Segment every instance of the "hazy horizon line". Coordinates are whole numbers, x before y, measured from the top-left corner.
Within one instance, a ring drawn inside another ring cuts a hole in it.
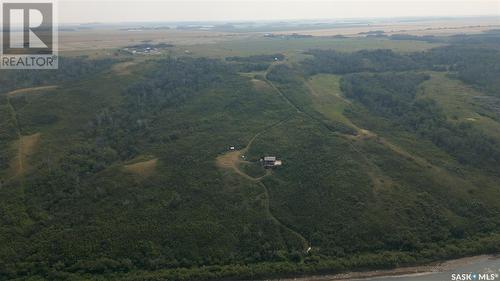
[[[146,23],[150,24],[157,23],[168,23],[172,24],[177,23],[262,23],[285,22],[314,21],[329,21],[332,23],[336,21],[357,20],[363,20],[367,21],[372,20],[379,20],[396,21],[406,19],[424,20],[425,19],[450,19],[473,18],[498,18],[500,23],[500,15],[496,14],[470,15],[465,14],[463,15],[447,15],[411,16],[389,17],[385,16],[363,17],[330,18],[301,18],[279,19],[250,19],[252,18],[245,19],[223,20],[188,20],[190,19],[182,20],[140,20],[118,21],[102,21],[70,22],[59,22],[60,25],[69,24],[79,25],[108,24],[112,25],[127,24],[133,24]]]

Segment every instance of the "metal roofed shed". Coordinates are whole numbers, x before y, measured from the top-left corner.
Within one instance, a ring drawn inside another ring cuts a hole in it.
[[[262,159],[261,160],[263,165],[265,169],[270,168],[274,168],[282,165],[282,161],[281,160],[277,160],[277,157],[273,156],[266,156]]]

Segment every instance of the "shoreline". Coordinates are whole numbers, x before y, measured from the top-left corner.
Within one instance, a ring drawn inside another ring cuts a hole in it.
[[[484,259],[498,259],[500,257],[495,255],[480,255],[476,256],[468,257],[433,263],[425,265],[408,267],[403,267],[385,270],[361,271],[357,272],[355,271],[343,273],[326,275],[314,275],[302,277],[275,279],[267,279],[271,281],[347,281],[362,280],[370,278],[392,277],[421,276],[442,272],[448,271],[474,263]]]

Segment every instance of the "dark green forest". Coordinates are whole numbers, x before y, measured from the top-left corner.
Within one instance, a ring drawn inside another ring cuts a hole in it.
[[[170,55],[139,61],[129,73],[117,74],[112,67],[132,60],[128,56],[109,59],[63,58],[58,71],[1,71],[0,80],[0,280],[248,280],[409,266],[472,255],[500,252],[500,136],[478,124],[450,114],[449,109],[427,95],[429,84],[437,74],[493,100],[500,98],[500,50],[493,46],[500,34],[491,32],[481,35],[422,38],[416,39],[444,42],[448,45],[420,52],[404,53],[387,50],[365,50],[347,53],[326,49],[310,49],[301,62],[289,62],[284,54],[227,57],[222,59]],[[347,104],[337,119],[319,110],[311,80],[319,75],[332,75],[340,79],[336,100]],[[217,165],[217,159],[228,152],[229,145],[244,149],[248,165],[244,168],[249,178]],[[267,173],[260,168],[259,158],[274,154],[284,161],[284,166]],[[462,107],[481,107],[480,116],[496,127],[500,113],[477,102]],[[10,94],[15,89],[57,84],[37,94]],[[417,40],[400,35],[387,40]]]

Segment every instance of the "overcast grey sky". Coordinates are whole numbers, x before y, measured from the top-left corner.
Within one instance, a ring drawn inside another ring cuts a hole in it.
[[[167,21],[211,21],[258,20],[307,19],[369,18],[386,17],[429,16],[496,15],[500,16],[500,0],[464,0],[460,1],[444,0],[391,0],[387,1],[371,0],[319,0],[311,1],[257,0],[253,1],[243,0],[226,0],[220,1],[200,0],[174,1],[170,0],[144,1],[136,0],[132,1],[104,0],[99,1],[91,0],[58,0],[59,6],[60,22],[65,23],[100,22]]]

